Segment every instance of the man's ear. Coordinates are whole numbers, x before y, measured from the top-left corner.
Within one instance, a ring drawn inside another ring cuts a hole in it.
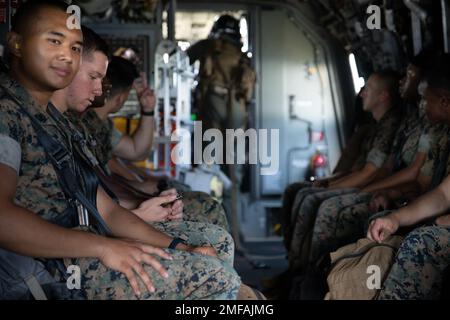
[[[112,109],[114,109],[118,106],[122,104],[122,101],[121,94],[116,94],[112,96],[110,96],[107,98],[109,103],[112,107]]]
[[[128,99],[129,93],[130,92],[124,91],[120,94],[121,105],[123,105],[126,101]]]
[[[7,33],[7,39],[8,49],[11,54],[17,57],[21,57],[22,56],[21,52],[22,46],[22,37],[17,33],[12,31]]]

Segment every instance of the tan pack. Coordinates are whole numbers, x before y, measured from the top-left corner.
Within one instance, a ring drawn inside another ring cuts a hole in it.
[[[391,236],[381,243],[375,242],[367,238],[360,239],[355,243],[342,247],[335,252],[331,253],[331,266],[327,281],[329,287],[329,291],[325,297],[326,300],[370,300],[376,298],[381,286],[391,267],[397,250],[401,243],[403,237],[397,236]]]

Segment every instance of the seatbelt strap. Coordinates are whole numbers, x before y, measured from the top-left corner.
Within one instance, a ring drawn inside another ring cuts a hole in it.
[[[109,175],[100,165],[96,157],[87,146],[87,136],[83,136],[67,119],[63,117],[61,113],[51,104],[48,107],[48,112],[50,115],[56,122],[64,124],[70,131],[76,147],[80,149],[75,148],[79,155],[83,157],[97,176],[99,182],[108,195],[117,202],[119,202],[118,198],[108,186],[108,182],[112,183],[112,180],[126,190],[136,197],[140,198],[143,200],[147,200],[155,196],[153,196],[135,188],[125,181],[116,177]]]
[[[45,293],[42,288],[37,279],[32,275],[31,275],[24,279],[24,280],[35,300],[48,300]]]

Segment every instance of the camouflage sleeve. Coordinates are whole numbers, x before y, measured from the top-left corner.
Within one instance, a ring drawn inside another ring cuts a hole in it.
[[[15,170],[18,175],[20,170],[21,156],[21,148],[18,142],[10,137],[4,134],[0,134],[0,163],[8,166]]]
[[[113,127],[111,131],[110,139],[112,148],[114,149],[119,143],[122,137],[122,133],[114,127]]]
[[[372,144],[369,152],[366,159],[366,163],[371,163],[378,168],[381,168],[391,152],[391,148],[396,131],[398,122],[396,117],[392,117],[385,120],[377,127],[377,131]]]
[[[429,138],[429,142],[430,146],[427,152],[427,158],[423,166],[422,166],[420,174],[426,176],[432,177],[435,166],[436,161],[439,157],[441,152],[445,147],[447,139],[446,138],[446,128],[438,126],[437,127],[433,127],[427,130],[426,134]]]
[[[14,115],[14,112],[8,111],[8,108],[2,105],[0,107],[0,163],[1,163],[10,167],[16,171],[19,175],[21,160],[21,148],[20,141],[22,141],[22,131],[18,125],[19,121],[18,117]]]

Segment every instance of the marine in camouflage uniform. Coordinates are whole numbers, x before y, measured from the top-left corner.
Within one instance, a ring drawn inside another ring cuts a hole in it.
[[[41,218],[68,228],[77,227],[60,219],[70,207],[68,200],[60,186],[56,173],[44,150],[38,141],[30,120],[15,102],[2,91],[0,101],[0,136],[1,142],[0,162],[14,169],[18,176],[17,188],[14,200],[15,204],[36,213]],[[154,269],[144,265],[145,270],[153,280],[156,287],[156,293],[147,293],[140,298],[149,299],[235,299],[241,282],[230,264],[212,257],[175,250],[165,249],[174,257],[173,261],[161,260],[162,265],[167,268],[170,276],[167,280],[162,278]],[[89,299],[136,299],[134,293],[128,281],[123,274],[106,268],[98,259],[88,258],[78,258],[70,261],[66,259],[66,263],[75,264],[81,267],[82,277],[82,288]],[[5,74],[0,74],[0,84],[15,94],[29,112],[37,118],[48,132],[64,145],[69,148],[71,144],[66,138],[70,133],[63,134],[57,128],[57,124],[35,103],[24,89]],[[74,167],[76,162],[72,161]]]
[[[93,109],[89,109],[81,116],[71,110],[67,114],[69,119],[73,123],[87,136],[95,155],[103,167],[108,171],[107,164],[112,156],[112,151],[119,142],[122,134],[114,127],[112,122],[109,118],[105,121],[101,120]],[[228,231],[229,229],[228,223],[225,212],[220,203],[204,192],[183,191],[183,220],[197,222],[209,223],[214,224]]]
[[[296,197],[301,198],[296,202],[301,204],[298,207],[298,211],[292,211],[294,227],[289,252],[289,265],[292,270],[304,270],[309,264],[310,250],[310,243],[312,234],[312,230],[316,219],[317,211],[322,203],[326,200],[336,196],[348,194],[356,192],[356,188],[344,188],[340,189],[325,189],[319,190],[307,189],[298,193]],[[376,125],[369,138],[363,148],[362,156],[365,156],[365,163],[372,163],[375,167],[380,168],[383,166],[391,151],[391,145],[393,140],[400,120],[399,110],[396,108],[390,108],[383,116]],[[295,201],[293,209],[297,209]]]
[[[355,241],[364,235],[364,228],[367,221],[372,213],[369,207],[373,194],[366,192],[358,192],[328,199],[322,203],[317,213],[317,217],[315,222],[312,236],[310,257],[311,261],[315,261],[324,254],[333,251],[342,246]],[[393,145],[392,157],[395,159],[392,174],[411,165],[418,153],[425,154],[428,158],[424,164],[428,168],[428,164],[435,161],[427,155],[431,152],[432,144],[437,144],[438,139],[442,133],[441,130],[432,135],[429,131],[433,129],[426,119],[419,117],[418,109],[412,107],[407,109],[407,113],[398,130]],[[403,203],[409,199],[398,199],[397,204]],[[431,177],[432,171],[427,172],[422,171],[423,174]]]
[[[441,293],[444,275],[449,272],[450,260],[450,227],[439,226],[435,224],[420,227],[414,230],[407,235],[398,251],[390,271],[382,286],[378,299],[439,299]],[[447,134],[443,135],[436,146],[430,151],[430,157],[437,159],[434,163],[433,172],[432,187],[437,186],[446,177],[450,174],[450,159],[449,155],[450,147],[450,142],[449,133],[447,129]]]
[[[208,38],[200,41],[191,46],[187,51],[191,63],[200,61],[199,83],[196,89],[195,107],[198,111],[199,117],[202,122],[203,133],[209,129],[219,129],[225,138],[227,129],[238,130],[236,129],[246,130],[248,119],[247,105],[251,100],[256,79],[256,75],[250,64],[250,60],[241,50],[242,44],[238,20],[228,15],[222,15],[214,24]],[[223,150],[219,150],[221,157],[216,153],[216,158],[223,158],[223,163],[215,162],[221,165],[221,169],[230,179],[232,184],[231,188],[224,190],[222,203],[226,211],[232,218],[233,223],[236,223],[239,210],[240,191],[244,173],[245,154],[237,153],[237,147],[227,148],[224,142]],[[238,236],[237,231],[239,226],[233,225],[235,240]]]

